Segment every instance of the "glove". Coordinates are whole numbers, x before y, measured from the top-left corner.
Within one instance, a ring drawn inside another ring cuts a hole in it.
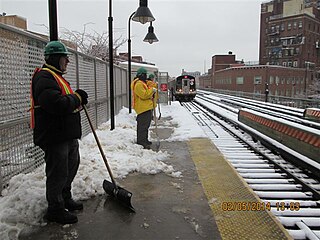
[[[85,91],[81,89],[78,89],[74,92],[79,95],[81,99],[81,103],[82,105],[86,105],[88,102],[88,95]]]

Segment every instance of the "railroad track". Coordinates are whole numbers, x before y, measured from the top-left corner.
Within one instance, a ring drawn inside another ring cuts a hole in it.
[[[299,166],[295,166],[259,143],[253,141],[251,136],[236,128],[234,124],[230,124],[233,120],[227,121],[223,120],[217,115],[197,104],[193,102],[181,104],[189,110],[211,140],[234,167],[243,178],[259,197],[261,200],[280,221],[294,239],[320,239],[320,183],[318,179],[311,178],[308,173],[302,170]]]
[[[243,107],[257,111],[263,113],[288,120],[292,122],[295,122],[299,124],[317,129],[320,129],[320,123],[308,120],[303,118],[304,109],[301,109],[271,104],[270,103],[260,102],[253,100],[230,96],[220,94],[208,93],[206,94],[198,94],[197,98],[216,104],[227,107],[227,106],[238,109]],[[218,96],[219,100],[216,100]]]

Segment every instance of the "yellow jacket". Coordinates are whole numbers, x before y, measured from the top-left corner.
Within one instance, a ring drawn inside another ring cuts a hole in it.
[[[146,83],[148,87],[155,88],[157,89],[157,91],[155,95],[154,94],[154,98],[155,106],[157,106],[157,101],[159,97],[158,88],[158,83],[151,80],[149,80],[147,79]]]
[[[138,78],[136,78],[132,81],[131,85],[132,93],[132,103],[133,107],[137,114],[138,114],[151,110],[156,106],[156,102],[152,103],[153,97],[153,89],[152,87],[148,87],[147,84]]]
[[[158,88],[158,84],[155,82],[151,80],[147,80],[146,82],[148,87],[151,87]]]

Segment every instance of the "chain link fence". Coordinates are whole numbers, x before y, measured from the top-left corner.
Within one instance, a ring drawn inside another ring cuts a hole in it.
[[[32,131],[29,126],[30,90],[30,81],[35,68],[41,67],[44,62],[43,49],[47,42],[42,38],[30,33],[0,23],[0,131],[0,190],[6,187],[10,179],[17,174],[30,172],[44,163],[44,152],[33,144],[33,140]],[[70,49],[70,62],[68,66],[68,73],[64,76],[70,83],[73,89],[81,88],[88,92],[89,98],[88,111],[92,121],[96,127],[110,118],[110,110],[109,81],[108,77],[109,67],[108,63],[99,59],[88,56]],[[128,103],[128,97],[127,70],[118,66],[114,66],[114,91],[115,113],[119,112],[123,106],[127,107]],[[90,127],[84,113],[81,111],[83,137],[92,131]]]

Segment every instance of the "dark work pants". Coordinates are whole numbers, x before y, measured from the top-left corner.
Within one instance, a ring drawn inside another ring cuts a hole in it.
[[[77,172],[80,163],[79,146],[78,140],[72,140],[50,145],[44,148],[43,149],[45,153],[46,171],[46,196],[48,203],[48,210],[64,209],[64,200],[71,198],[71,185]]]
[[[137,143],[140,144],[144,146],[149,145],[147,144],[148,136],[148,131],[151,123],[152,117],[152,110],[148,110],[148,111],[138,114],[136,119],[137,121]]]

